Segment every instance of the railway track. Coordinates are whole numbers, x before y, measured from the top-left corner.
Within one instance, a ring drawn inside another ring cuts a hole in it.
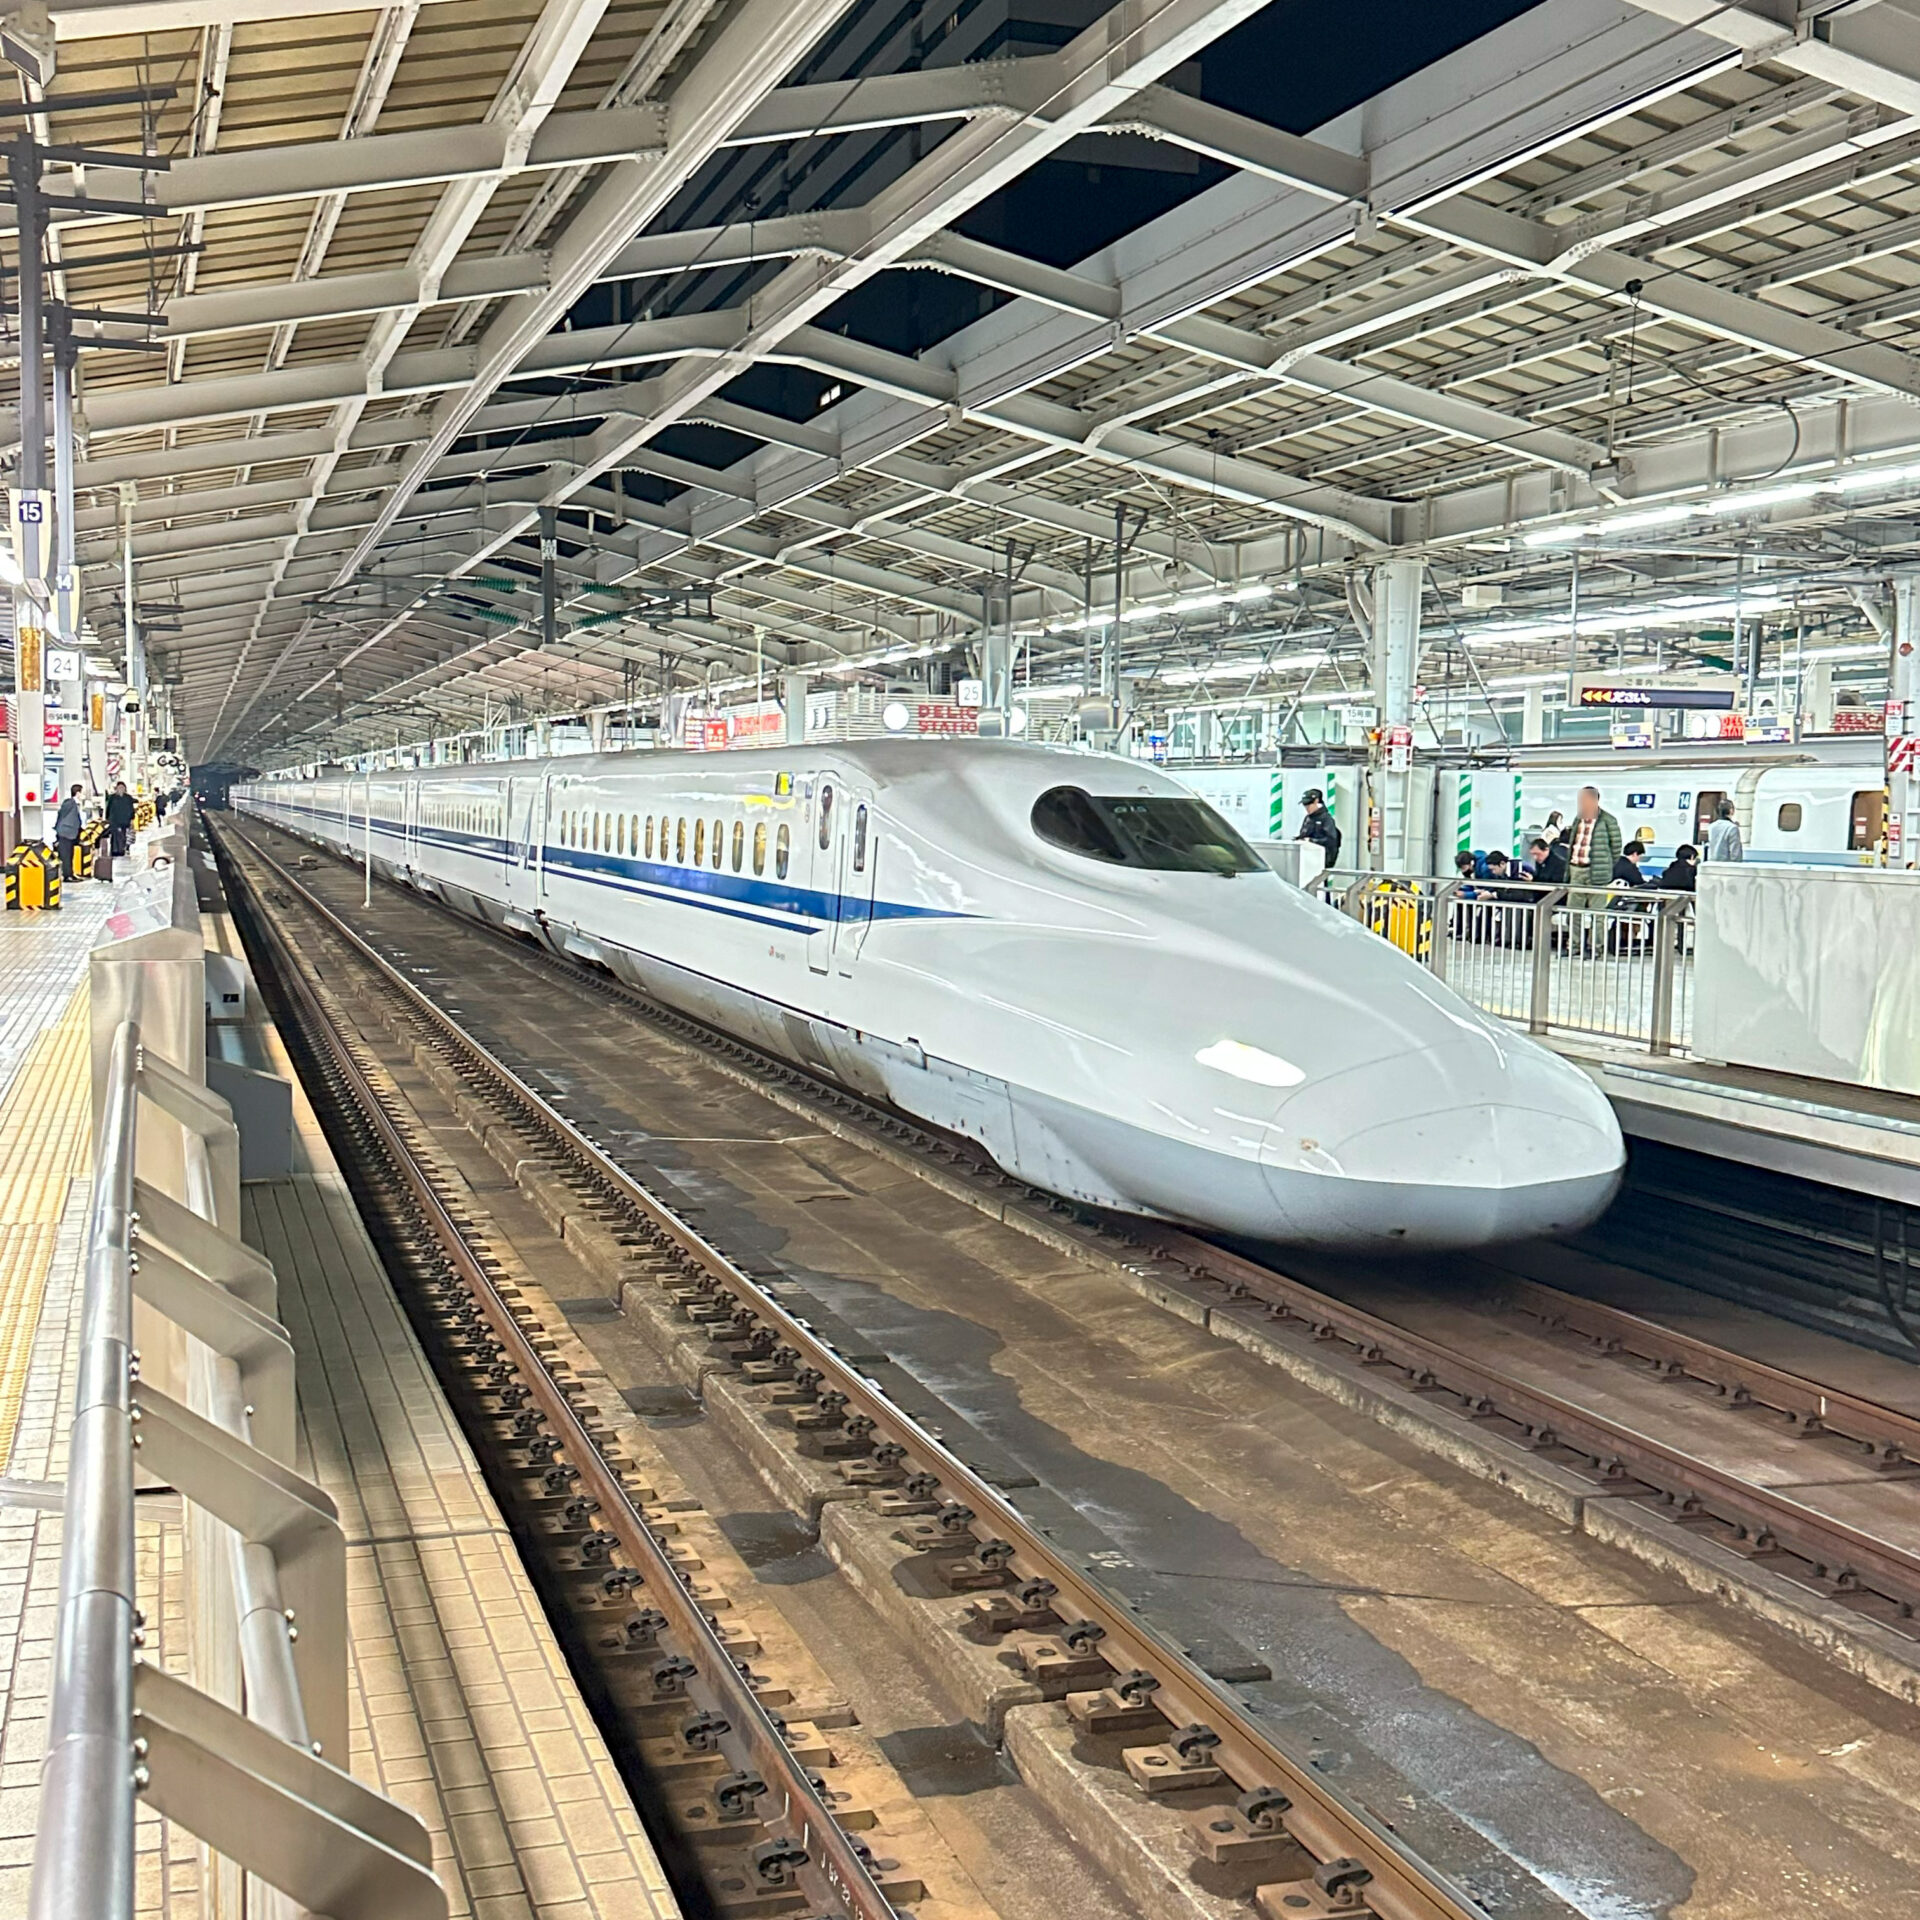
[[[1608,1228],[1612,1256],[1629,1253],[1636,1267],[1910,1361],[1920,1346],[1920,1223],[1905,1205],[1732,1166],[1718,1167],[1712,1192],[1702,1190],[1675,1149],[1647,1146],[1637,1151],[1618,1224]],[[1591,1233],[1578,1244],[1598,1246]]]
[[[1186,1790],[1196,1852],[1217,1866],[1256,1870],[1255,1905],[1272,1920],[1485,1920],[1484,1908],[1268,1734],[1234,1698],[1089,1569],[1060,1552],[1008,1496],[968,1466],[850,1361],[491,1053],[266,852],[237,833],[220,846],[230,892],[265,945],[307,1055],[358,1118],[363,1150],[376,1149],[446,1268],[421,1289],[440,1339],[480,1381],[478,1408],[579,1538],[577,1550],[601,1555],[600,1587],[644,1619],[657,1664],[670,1675],[677,1734],[655,1735],[727,1762],[709,1799],[732,1793],[744,1843],[734,1851],[754,1900],[793,1891],[816,1915],[878,1920],[897,1912],[871,1846],[844,1827],[830,1789],[795,1748],[672,1553],[670,1517],[650,1509],[568,1375],[387,1095],[365,1047],[338,1010],[339,984],[320,990],[276,919],[290,910],[310,916],[453,1073],[582,1196],[687,1319],[705,1328],[717,1361],[790,1415],[950,1592],[975,1595],[974,1617],[1089,1737],[1121,1738],[1124,1768],[1146,1793]],[[249,868],[264,872],[279,900],[263,902]]]
[[[1180,1229],[1096,1214],[1012,1181],[971,1148],[798,1068],[665,1009],[611,977],[495,934],[421,901],[475,937],[504,943],[526,962],[697,1047],[726,1070],[822,1128],[849,1138],[998,1218],[1089,1259],[1109,1264],[1189,1312],[1258,1312],[1279,1339],[1296,1339],[1399,1381],[1430,1406],[1571,1472],[1610,1498],[1631,1500],[1808,1592],[1912,1641],[1920,1642],[1920,1555],[1774,1486],[1728,1471],[1680,1445],[1490,1364],[1472,1350],[1416,1333],[1274,1266]],[[1553,1288],[1518,1282],[1536,1319],[1587,1335],[1596,1350],[1626,1356],[1667,1380],[1707,1385],[1723,1405],[1772,1411],[1783,1429],[1811,1445],[1851,1447],[1894,1480],[1920,1461],[1920,1431],[1908,1416]]]

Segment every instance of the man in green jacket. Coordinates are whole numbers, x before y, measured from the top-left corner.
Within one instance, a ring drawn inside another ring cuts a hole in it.
[[[1611,883],[1615,865],[1622,852],[1622,834],[1617,818],[1601,807],[1599,790],[1590,786],[1582,789],[1578,798],[1576,818],[1562,834],[1568,849],[1568,884],[1571,889],[1603,892]],[[1596,899],[1582,899],[1576,890],[1573,904],[1590,906],[1599,904]]]

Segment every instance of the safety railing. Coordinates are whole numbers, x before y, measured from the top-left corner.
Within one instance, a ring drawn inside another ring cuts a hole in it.
[[[194,1835],[216,1856],[202,1882],[202,1912],[219,1920],[289,1920],[307,1912],[340,1920],[444,1920],[447,1910],[422,1824],[344,1771],[348,1748],[346,1546],[332,1500],[293,1470],[296,1417],[293,1349],[277,1314],[274,1270],[239,1239],[239,1137],[226,1104],[144,1041],[139,1020],[120,1018],[97,1063],[94,1180],[87,1234],[48,1737],[29,1903],[30,1920],[130,1920],[135,1908],[135,1811],[142,1803]],[[192,1622],[186,1678],[157,1665],[143,1649],[162,1596],[136,1592],[136,1469],[187,1502],[186,1593],[169,1592],[170,1616]],[[179,959],[130,955],[161,1017],[152,971]],[[144,1371],[137,1339],[156,1351]]]
[[[1371,874],[1334,874],[1328,896],[1346,912],[1412,956],[1473,1003],[1538,1035],[1562,1031],[1639,1044],[1655,1055],[1687,1050],[1692,1032],[1694,925],[1694,895],[1647,888],[1570,889],[1527,882]]]

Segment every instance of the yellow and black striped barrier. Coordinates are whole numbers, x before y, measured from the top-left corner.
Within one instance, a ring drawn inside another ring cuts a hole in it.
[[[1364,902],[1364,918],[1371,929],[1408,954],[1424,961],[1430,960],[1434,930],[1434,916],[1425,910],[1426,902],[1420,889],[1384,879],[1370,888]]]
[[[37,911],[58,910],[61,906],[62,880],[58,855],[52,847],[30,841],[19,846],[6,863],[4,871],[5,910]]]
[[[133,821],[133,831],[142,833],[154,826],[157,812],[151,799],[143,796],[138,800]]]

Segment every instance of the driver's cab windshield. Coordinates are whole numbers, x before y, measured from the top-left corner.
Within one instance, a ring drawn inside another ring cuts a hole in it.
[[[1200,799],[1160,795],[1098,796],[1074,787],[1056,787],[1039,797],[1030,815],[1034,830],[1046,843],[1087,858],[1142,870],[1203,873],[1225,876],[1265,870],[1263,864],[1243,839],[1212,807]]]

